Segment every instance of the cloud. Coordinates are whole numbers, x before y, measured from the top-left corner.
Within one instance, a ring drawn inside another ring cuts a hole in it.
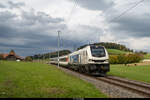
[[[114,2],[111,0],[73,0],[71,1],[75,1],[73,2],[85,8],[92,10],[105,10],[111,8],[113,5],[114,7]]]
[[[6,8],[6,6],[0,3],[0,8]]]
[[[124,35],[132,36],[137,37],[150,37],[150,29],[149,31],[150,27],[149,28],[150,24],[148,21],[149,19],[150,21],[149,15],[150,17],[150,13],[148,14],[144,14],[140,16],[134,17],[130,16],[126,17],[124,17],[116,21],[111,22],[117,24],[113,26],[112,24],[112,28],[114,31],[118,31],[118,33],[124,33]]]
[[[139,6],[118,19],[112,21],[111,19],[117,16],[130,7],[135,3],[130,4],[129,0],[123,6],[122,0],[77,0],[78,7],[74,10],[72,14],[68,13],[70,12],[74,2],[73,0],[63,0],[63,4],[59,4],[59,0],[54,1],[46,0],[43,4],[40,0],[36,4],[37,0],[29,1],[22,0],[22,2],[18,2],[17,0],[11,1],[6,2],[1,1],[0,6],[0,48],[6,48],[7,50],[12,48],[18,50],[19,54],[28,55],[32,54],[36,52],[42,52],[42,48],[51,48],[47,52],[51,50],[57,50],[57,31],[59,30],[61,31],[60,35],[61,39],[61,48],[66,48],[72,50],[74,46],[78,47],[82,45],[86,44],[90,42],[99,42],[99,37],[101,42],[105,41],[106,42],[120,42],[125,44],[132,49],[141,49],[148,50],[150,47],[147,45],[150,43],[149,36],[150,38],[149,29],[150,25],[148,21],[150,20],[149,15],[150,17],[149,8],[149,2],[143,2],[143,6]],[[71,16],[70,20],[66,19]],[[109,10],[106,12],[104,11]]]
[[[64,19],[60,18],[54,18],[47,14],[43,12],[27,11],[23,11],[22,10],[21,15],[14,14],[13,12],[7,11],[1,11],[0,14],[0,46],[11,49],[10,48],[17,50],[19,50],[19,48],[25,48],[24,50],[22,49],[25,53],[25,50],[28,48],[32,48],[36,50],[38,50],[35,48],[46,48],[51,47],[53,51],[53,48],[57,48],[57,31],[60,30],[64,30],[66,33],[62,36],[61,37],[61,47],[71,49],[72,51],[73,45],[73,44],[77,44],[79,45],[84,42],[80,41],[76,41],[76,39],[74,38],[70,39],[68,38],[64,38],[66,35],[66,37],[69,36],[67,32],[68,32],[66,25],[62,23],[64,23]],[[23,54],[27,55],[27,53],[22,54],[25,55]],[[30,54],[32,52],[31,50]],[[78,38],[77,36],[76,38]],[[20,52],[19,54],[21,54]],[[62,39],[63,38],[63,41]]]
[[[21,41],[25,41],[24,45],[25,44],[27,43],[25,42],[29,42],[29,39],[34,41],[35,38],[35,40],[39,37],[46,36],[53,36],[53,32],[59,27],[60,29],[65,27],[66,26],[60,23],[63,22],[63,19],[59,18],[53,18],[44,13],[40,12],[27,12],[23,11],[21,16],[19,15],[13,14],[12,12],[6,11],[2,11],[4,12],[0,12],[0,38],[4,40],[4,39],[7,40],[7,43],[5,40],[5,44],[9,44],[13,43],[13,42],[9,41],[10,40],[12,39],[13,41],[18,39],[18,41],[14,42],[16,44],[20,44]],[[41,38],[37,39],[39,40]],[[2,40],[1,42],[3,43]],[[41,33],[41,36],[40,35]]]
[[[15,2],[9,1],[8,2],[9,8],[11,9],[15,8],[19,8],[26,5],[24,4],[26,3],[21,2],[13,3]]]

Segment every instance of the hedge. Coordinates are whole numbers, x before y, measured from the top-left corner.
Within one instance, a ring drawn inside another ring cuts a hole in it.
[[[114,55],[110,55],[110,59],[109,60],[110,64],[123,64],[136,63],[140,62],[143,58],[143,56],[144,55],[140,54],[136,53],[138,54],[126,54]]]

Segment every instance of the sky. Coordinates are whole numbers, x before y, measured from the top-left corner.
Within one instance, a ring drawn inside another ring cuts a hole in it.
[[[0,52],[4,53],[8,53],[12,49],[14,49],[18,55],[25,56],[34,55],[34,54],[50,52],[57,50],[57,39],[58,31],[60,31],[60,43],[61,49],[66,49],[73,50],[78,47],[85,44],[99,42],[112,42],[122,44],[133,50],[142,50],[150,53],[150,0],[0,0]]]

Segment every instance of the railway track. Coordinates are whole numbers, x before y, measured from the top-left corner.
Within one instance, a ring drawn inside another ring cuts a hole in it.
[[[111,85],[116,85],[114,86],[120,87],[129,91],[133,91],[132,92],[148,98],[150,98],[150,84],[136,81],[130,80],[127,79],[114,76],[99,77],[95,77],[90,75],[78,72],[71,69],[69,69],[62,67],[63,68],[69,70],[78,74],[83,75],[88,77],[93,78],[99,81],[102,81]]]
[[[83,74],[83,73],[78,72],[76,73],[82,74],[88,77],[94,78],[101,81],[108,83],[112,85],[119,86],[120,87],[128,90],[143,96],[150,98],[150,84],[145,83],[136,81],[130,80],[124,78],[113,76],[99,77],[95,77],[87,74]],[[75,71],[73,70],[72,70],[70,71]]]
[[[117,77],[109,76],[105,77],[101,77],[95,78],[101,81],[103,81],[107,83],[112,84],[116,86],[118,86],[122,88],[126,89],[135,93],[148,97],[150,97],[150,84],[146,84],[141,82],[138,82],[134,81],[121,78]]]

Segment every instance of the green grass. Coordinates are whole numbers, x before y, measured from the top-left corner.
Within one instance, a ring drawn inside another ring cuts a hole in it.
[[[107,49],[108,53],[111,54],[124,54],[128,53],[128,52],[115,49]]]
[[[144,59],[150,59],[150,54],[146,54],[145,56],[144,54]]]
[[[150,65],[144,66],[132,66],[128,67],[123,65],[111,65],[110,70],[111,71],[107,74],[112,75],[113,75],[122,77],[134,80],[136,80],[150,83]]]
[[[27,98],[25,97],[32,98],[103,98],[107,97],[107,96],[101,93],[92,85],[74,76],[72,76],[56,68],[55,66],[37,63],[18,62],[14,62],[0,61],[0,95],[1,99],[2,97],[20,98]]]

